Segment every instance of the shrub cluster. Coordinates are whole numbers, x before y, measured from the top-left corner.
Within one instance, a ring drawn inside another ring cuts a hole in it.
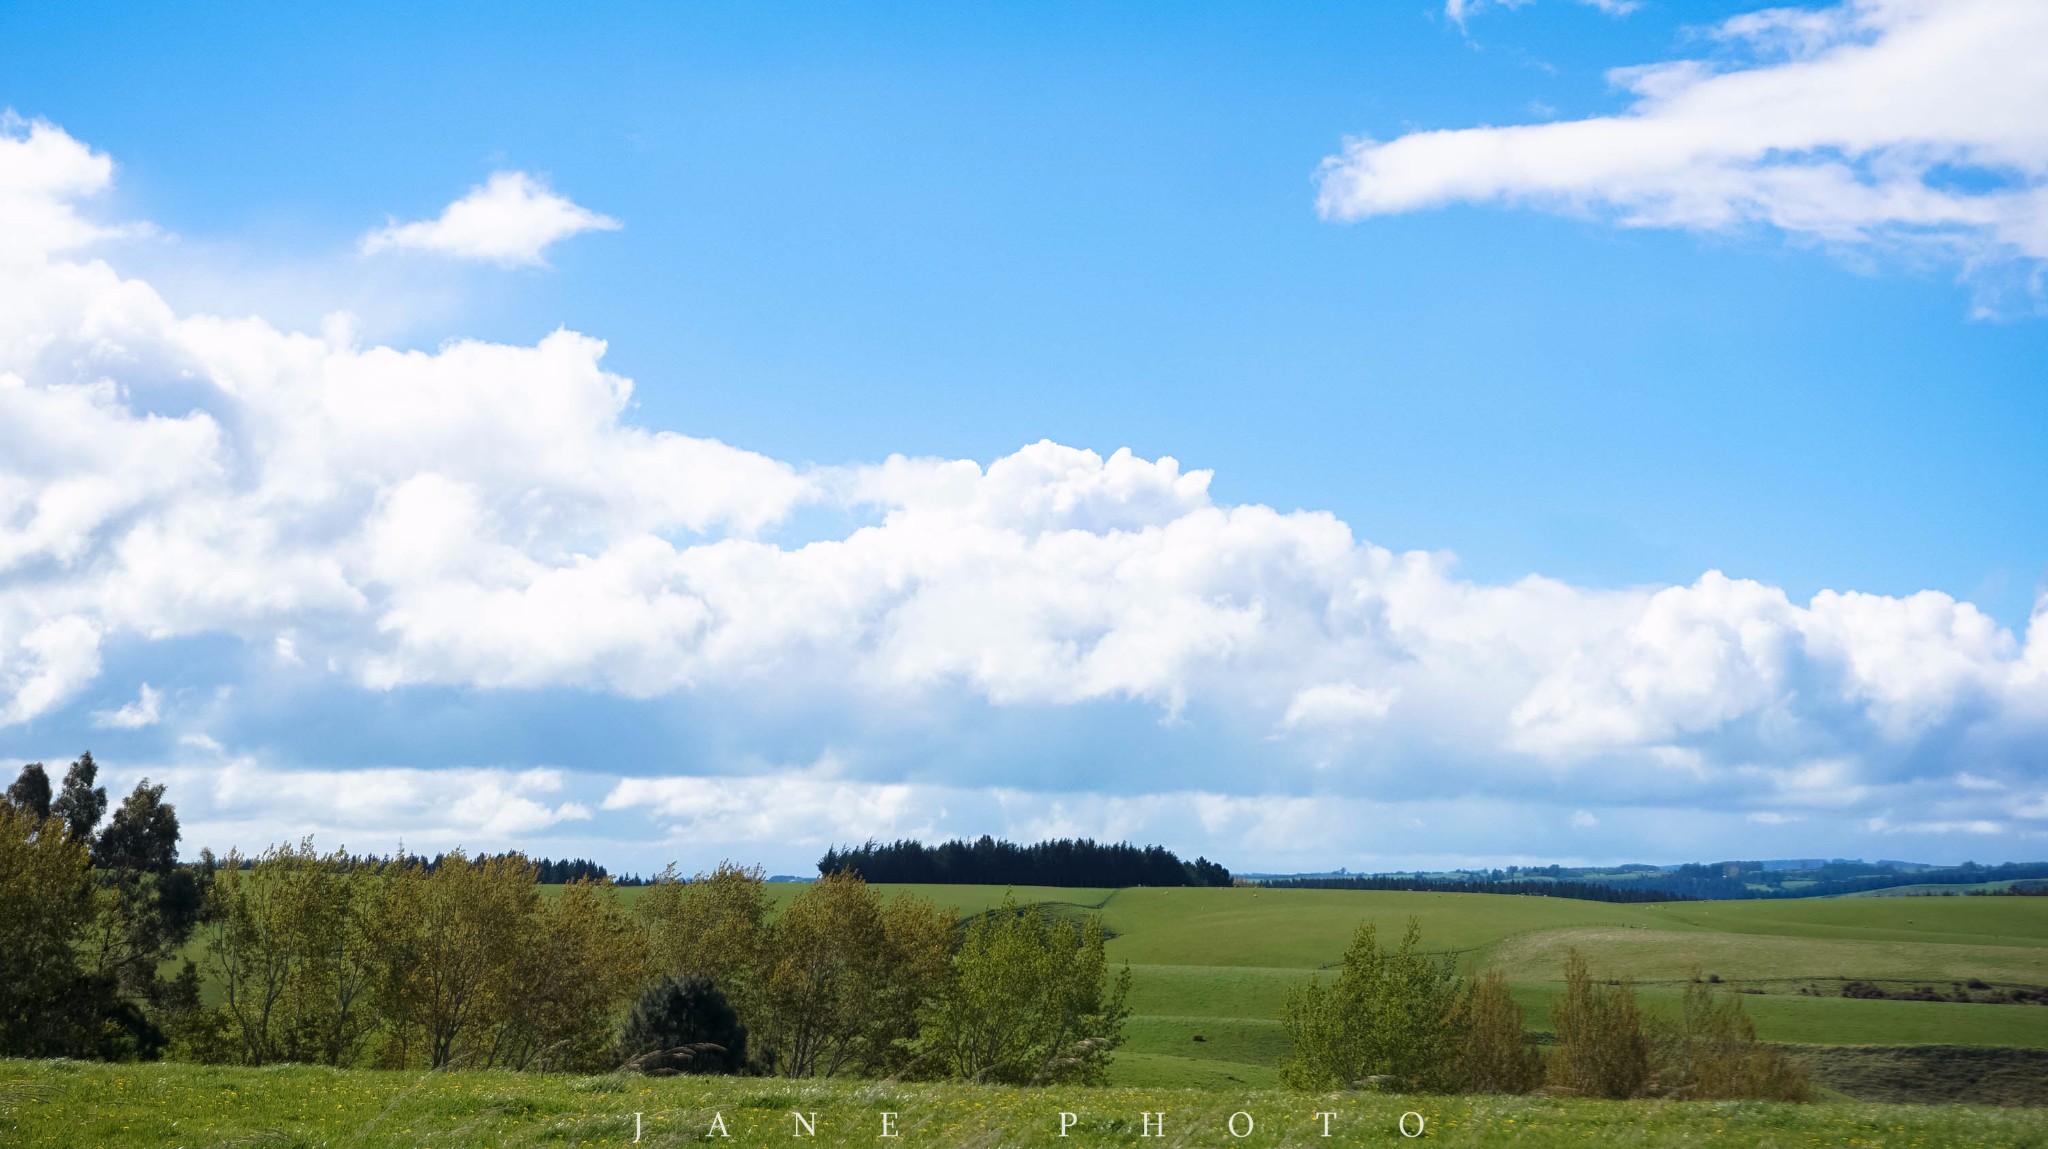
[[[1294,1050],[1283,1070],[1283,1080],[1294,1087],[1319,1090],[1347,1087],[1433,1092],[1526,1093],[1543,1086],[1555,1093],[1611,1098],[1656,1096],[1699,1099],[1759,1098],[1806,1101],[1811,1086],[1779,1049],[1759,1043],[1739,997],[1696,975],[1688,983],[1678,1018],[1644,1018],[1629,981],[1596,982],[1576,948],[1567,954],[1564,991],[1551,1004],[1557,1043],[1547,1056],[1528,1039],[1523,1011],[1497,969],[1469,981],[1460,974],[1454,956],[1422,952],[1418,924],[1411,920],[1397,948],[1383,951],[1372,923],[1359,927],[1333,984],[1313,980],[1288,996],[1283,1016]]]
[[[1293,1042],[1293,1055],[1281,1070],[1284,1083],[1311,1091],[1355,1086],[1430,1092],[1527,1092],[1541,1080],[1541,1058],[1525,1039],[1522,1012],[1496,971],[1467,985],[1451,955],[1432,955],[1421,951],[1419,924],[1411,919],[1398,946],[1390,952],[1381,949],[1376,926],[1369,922],[1358,927],[1334,982],[1325,986],[1318,978],[1288,994],[1282,1019]]]
[[[1100,1081],[1110,1050],[1120,1044],[1128,971],[1109,977],[1100,925],[1075,926],[1010,902],[957,930],[952,914],[924,898],[903,896],[885,901],[859,875],[838,871],[804,887],[780,914],[772,914],[762,872],[725,865],[685,882],[670,869],[647,888],[635,909],[649,936],[654,969],[679,977],[699,977],[719,986],[747,1029],[752,1069],[790,1076],[854,1074],[962,1078],[987,1081]]]
[[[247,866],[233,854],[213,873],[200,932],[203,970],[222,997],[218,1006],[176,1019],[182,1049],[201,1059],[258,1065],[279,1062],[408,1067],[602,1068],[608,1066],[620,1008],[646,979],[646,943],[607,882],[572,881],[555,899],[542,896],[534,864],[514,854],[472,859],[456,851],[431,870],[415,862],[367,863],[339,854],[320,855],[310,841],[270,849]]]
[[[255,1065],[298,1062],[345,1066],[599,1070],[626,1064],[648,1071],[947,1077],[1015,1083],[1100,1081],[1123,1028],[1129,972],[1109,974],[1100,925],[1062,920],[1010,903],[959,928],[951,911],[914,896],[885,900],[856,873],[831,872],[774,913],[763,873],[727,865],[685,881],[672,867],[647,886],[631,911],[608,879],[577,879],[551,893],[539,884],[541,865],[519,854],[380,859],[316,850],[311,841],[180,866],[176,810],[145,780],[101,829],[107,799],[88,753],[54,792],[41,765],[27,767],[0,803],[0,1056],[180,1057]],[[197,957],[166,979],[158,973],[190,942]]]

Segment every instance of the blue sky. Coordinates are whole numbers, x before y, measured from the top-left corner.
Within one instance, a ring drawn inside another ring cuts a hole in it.
[[[78,182],[18,180],[98,232],[35,250],[15,289],[70,299],[32,277],[101,260],[164,307],[109,336],[54,311],[20,343],[96,350],[9,360],[31,392],[112,380],[119,395],[41,417],[149,439],[151,413],[187,428],[155,470],[93,514],[32,526],[58,480],[25,439],[14,446],[20,552],[1,568],[0,680],[12,693],[0,754],[58,759],[88,744],[116,771],[174,776],[196,839],[253,847],[286,834],[597,853],[628,867],[735,856],[790,870],[854,834],[1071,832],[1154,838],[1246,868],[1737,855],[2040,857],[2048,843],[2048,638],[2031,627],[2047,564],[2044,133],[2025,124],[2031,18],[2000,6],[1883,4],[1758,17],[1752,5],[1542,3],[1518,5],[1128,6],[638,6],[292,11],[226,4],[155,17],[70,6],[0,11],[0,105],[109,167]],[[499,173],[522,173],[511,206],[602,221],[480,258],[427,226]],[[508,556],[484,574],[378,566],[378,526],[415,551],[425,534]],[[405,404],[458,391],[445,429],[367,450],[380,426],[434,423]],[[299,375],[277,338],[325,338],[348,377]],[[1881,99],[1926,58],[1925,122],[1899,123]],[[553,364],[508,391],[514,360],[435,354],[466,338]],[[629,574],[549,597],[547,576],[610,557]],[[181,561],[235,595],[147,588]],[[1930,47],[1943,20],[1990,48],[1961,63]],[[207,316],[258,316],[267,334],[194,332]],[[735,449],[619,447],[631,431]],[[985,489],[966,496],[940,460],[975,461]],[[300,400],[340,386],[384,416]],[[597,351],[541,353],[561,329],[605,342]],[[451,622],[489,590],[509,595],[502,612]],[[611,412],[592,363],[631,391]],[[376,348],[420,351],[418,379]]]

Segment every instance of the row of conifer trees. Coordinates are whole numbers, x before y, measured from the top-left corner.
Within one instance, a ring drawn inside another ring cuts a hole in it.
[[[1187,862],[1160,845],[1140,847],[1127,842],[1100,843],[1090,839],[1056,839],[1023,845],[985,835],[975,840],[956,839],[929,846],[911,838],[883,844],[871,840],[859,846],[830,848],[817,864],[820,875],[849,870],[872,882],[922,884],[971,884],[1117,888],[1138,887],[1231,886],[1233,877],[1226,868],[1203,857]]]

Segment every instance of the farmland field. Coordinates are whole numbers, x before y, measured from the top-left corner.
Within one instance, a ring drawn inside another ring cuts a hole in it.
[[[1426,948],[1454,951],[1470,968],[1497,965],[1507,972],[1536,1029],[1545,1029],[1565,949],[1575,945],[1588,955],[1598,975],[1632,977],[1651,1009],[1674,1003],[1693,967],[1754,991],[1744,1003],[1765,1040],[1822,1045],[1994,1046],[2048,1049],[2048,1007],[1843,998],[1839,987],[1851,978],[1902,987],[1979,980],[1990,985],[2048,985],[2048,898],[1827,899],[1630,905],[1538,897],[1410,892],[1228,888],[1089,890],[1018,888],[1019,902],[1042,902],[1055,912],[1099,912],[1113,934],[1109,955],[1133,967],[1130,1036],[1111,1073],[1116,1083],[1136,1086],[1271,1085],[1288,1044],[1277,1019],[1288,988],[1335,964],[1358,922],[1371,919],[1391,942],[1411,915],[1420,921]],[[1005,891],[997,886],[899,887],[973,914],[1001,902]]]
[[[2048,985],[2048,899],[2015,897],[1845,898],[1622,904],[1547,897],[1423,892],[1237,888],[1074,888],[880,884],[884,894],[913,893],[972,916],[1000,904],[1006,896],[1062,914],[1099,913],[1112,935],[1110,957],[1132,965],[1132,1022],[1111,1074],[1115,1083],[1136,1086],[1274,1085],[1288,1045],[1278,1020],[1287,989],[1335,965],[1359,921],[1372,920],[1391,943],[1411,916],[1420,921],[1425,948],[1454,952],[1469,969],[1497,965],[1507,973],[1534,1029],[1546,1030],[1564,952],[1574,945],[1589,956],[1597,975],[1633,978],[1649,1008],[1672,1007],[1693,967],[1748,990],[1744,1004],[1764,1040],[1814,1045],[1973,1046],[2048,1049],[2048,1007],[1844,998],[1842,984],[1858,979],[1900,989],[1978,980],[1992,986]],[[777,882],[769,891],[784,903],[804,886]]]

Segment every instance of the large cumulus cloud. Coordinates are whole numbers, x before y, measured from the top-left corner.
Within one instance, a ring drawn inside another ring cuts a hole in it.
[[[1398,788],[1407,801],[1487,775],[1504,788],[1595,772],[1623,798],[1675,807],[1702,801],[1781,823],[1810,808],[1885,819],[1899,802],[1955,803],[1953,825],[2033,834],[2048,824],[2039,751],[2048,723],[2048,606],[2020,636],[1949,596],[1825,592],[1802,604],[1772,586],[1708,571],[1687,586],[1599,591],[1538,577],[1498,586],[1461,579],[1447,554],[1395,553],[1361,540],[1330,514],[1217,503],[1202,470],[1040,441],[991,462],[890,457],[878,463],[803,468],[725,444],[631,423],[631,382],[604,369],[602,341],[564,330],[526,347],[456,340],[429,352],[362,345],[342,316],[315,332],[286,331],[262,319],[183,314],[88,250],[122,228],[86,211],[113,165],[57,128],[32,124],[0,142],[0,514],[0,724],[19,724],[69,705],[100,676],[105,643],[222,634],[278,651],[356,688],[583,689],[649,699],[716,689],[754,695],[754,714],[822,697],[885,714],[967,696],[997,709],[1127,705],[1169,727],[1199,713],[1277,765],[1195,789],[1131,774],[1104,788],[1151,792],[1190,824],[1227,823],[1215,802],[1255,794],[1295,820],[1301,795]],[[922,827],[951,791],[785,771],[782,790],[821,808],[878,811]],[[625,780],[606,792],[607,808],[720,818],[761,784]],[[836,507],[858,526],[800,544],[780,529],[805,505]],[[1403,760],[1447,763],[1444,774],[1389,775]],[[1027,821],[1055,825],[1070,806],[1044,799]]]

